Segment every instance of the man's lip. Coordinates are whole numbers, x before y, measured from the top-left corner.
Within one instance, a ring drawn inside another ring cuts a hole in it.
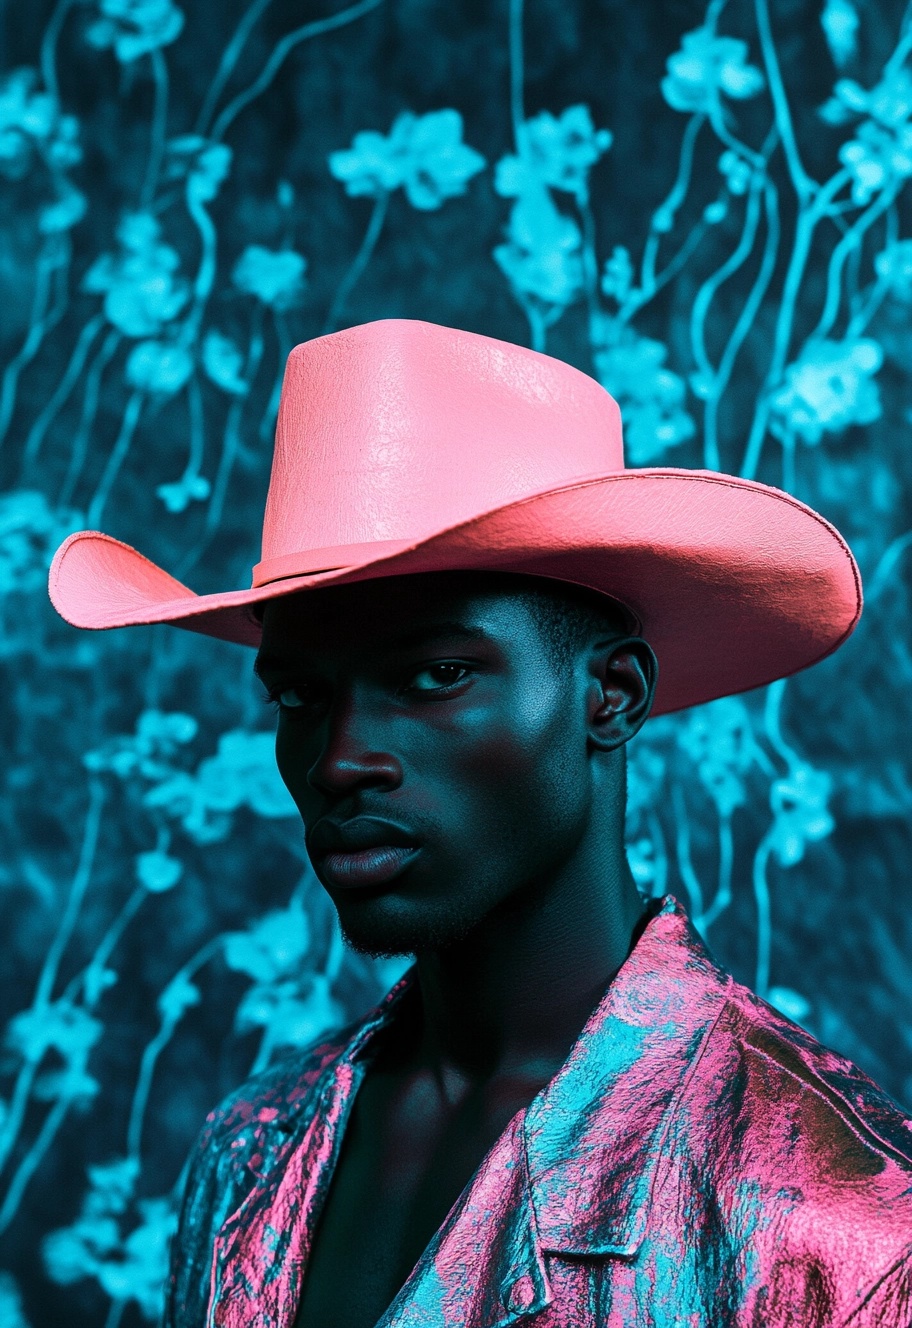
[[[384,844],[353,852],[331,852],[322,856],[319,861],[321,876],[325,878],[331,886],[344,890],[384,885],[400,874],[421,852],[420,846],[414,845],[408,846]]]
[[[419,841],[401,826],[381,818],[360,816],[344,822],[336,822],[326,818],[315,823],[306,839],[308,850],[312,858],[320,859],[329,854],[356,854],[365,850],[386,847],[413,849],[418,846]]]

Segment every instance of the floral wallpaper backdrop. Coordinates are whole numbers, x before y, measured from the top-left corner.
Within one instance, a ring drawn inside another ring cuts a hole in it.
[[[199,592],[247,584],[257,548],[282,366],[291,345],[340,326],[384,316],[422,317],[533,345],[592,372],[622,403],[629,463],[715,467],[780,485],[824,512],[849,536],[867,582],[863,625],[837,656],[784,683],[650,723],[631,751],[629,847],[643,894],[677,893],[720,958],[782,1011],[858,1063],[908,1106],[912,1100],[912,910],[908,907],[912,726],[909,578],[912,540],[912,19],[896,0],[646,0],[501,0],[490,6],[382,0],[309,8],[277,0],[38,0],[3,6],[5,68],[0,79],[0,282],[3,364],[0,386],[0,631],[4,946],[0,1116],[0,1325],[112,1328],[156,1321],[183,1161],[206,1111],[249,1072],[368,1008],[404,967],[348,954],[303,852],[301,827],[275,769],[270,728],[245,649],[166,627],[82,634],[57,619],[45,594],[50,553],[70,530],[98,526],[138,546]]]

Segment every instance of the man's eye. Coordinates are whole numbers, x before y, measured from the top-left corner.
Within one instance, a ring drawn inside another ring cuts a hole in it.
[[[466,666],[456,663],[441,662],[427,666],[415,674],[412,679],[411,686],[413,690],[426,692],[440,690],[460,682],[468,675],[469,671]]]
[[[317,698],[314,689],[304,686],[276,688],[264,699],[276,709],[282,711],[298,710],[310,707],[314,704]]]

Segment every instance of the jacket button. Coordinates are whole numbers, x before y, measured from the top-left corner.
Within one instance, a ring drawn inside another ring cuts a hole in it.
[[[509,1291],[506,1302],[507,1308],[512,1311],[522,1311],[528,1309],[533,1303],[535,1299],[535,1288],[531,1277],[527,1274],[520,1277],[512,1286]]]

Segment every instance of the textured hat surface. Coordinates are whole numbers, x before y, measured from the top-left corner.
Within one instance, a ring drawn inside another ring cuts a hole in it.
[[[454,569],[502,570],[558,578],[610,595],[627,607],[660,660],[655,714],[758,686],[806,667],[833,651],[853,630],[861,610],[861,577],[844,539],[821,516],[789,495],[759,483],[713,472],[670,468],[625,470],[619,407],[596,380],[555,358],[488,337],[417,321],[384,319],[295,346],[288,358],[281,396],[271,477],[263,522],[261,559],[254,568],[251,588],[197,595],[130,546],[98,531],[77,531],[58,548],[49,573],[49,596],[62,617],[77,627],[95,629],[163,622],[256,647],[262,630],[250,610],[255,603],[295,591],[375,578]]]

